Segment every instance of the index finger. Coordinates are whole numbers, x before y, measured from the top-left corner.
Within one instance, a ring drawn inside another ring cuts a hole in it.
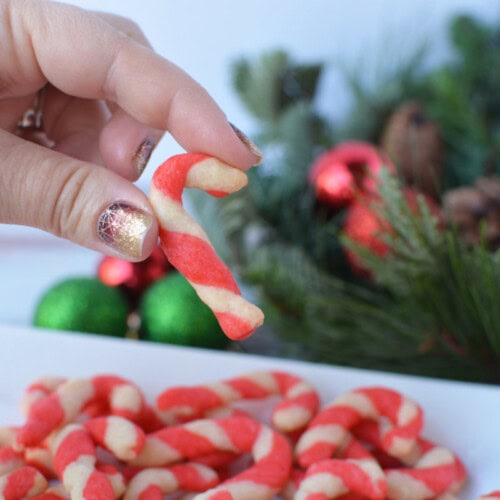
[[[204,152],[217,157],[230,164],[246,169],[260,161],[260,154],[249,141],[231,126],[221,109],[201,86],[182,70],[144,45],[137,42],[111,26],[97,15],[72,6],[37,0],[32,0],[23,4],[23,24],[36,63],[47,80],[64,92],[83,98],[106,99],[114,102],[139,121],[151,127],[169,131],[185,150]]]

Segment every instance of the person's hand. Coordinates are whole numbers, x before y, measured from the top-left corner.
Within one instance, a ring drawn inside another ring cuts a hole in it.
[[[259,161],[259,153],[243,134],[229,124],[225,116],[203,88],[177,67],[154,52],[141,32],[131,21],[112,15],[88,12],[75,7],[43,0],[0,0],[0,215],[0,222],[37,227],[97,251],[135,261],[145,259],[157,245],[158,227],[147,198],[132,182],[141,174],[153,149],[165,131],[170,132],[183,149],[208,153],[244,170]],[[43,134],[18,127],[19,119],[38,97],[42,99]]]

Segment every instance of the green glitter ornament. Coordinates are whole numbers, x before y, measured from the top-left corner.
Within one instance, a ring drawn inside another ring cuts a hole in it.
[[[228,339],[222,331],[212,311],[203,303],[187,280],[177,272],[173,272],[152,285],[143,295],[139,308],[141,319],[141,335],[148,340],[173,344],[213,348],[224,348],[228,343]]]
[[[33,322],[35,326],[50,329],[93,333],[120,337],[124,337],[127,332],[127,317],[129,313],[127,301],[119,290],[105,285],[98,278],[81,278],[77,277],[65,280],[56,284],[45,293],[39,302],[36,309]]]

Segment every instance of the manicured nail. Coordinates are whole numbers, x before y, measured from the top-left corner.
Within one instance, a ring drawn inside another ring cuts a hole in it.
[[[138,258],[141,256],[142,249],[145,238],[153,222],[150,215],[143,211],[125,203],[116,202],[110,205],[103,211],[98,220],[97,227],[98,234],[102,241],[125,257]]]
[[[133,163],[137,173],[139,177],[144,170],[155,147],[155,143],[150,139],[146,139],[139,147],[136,153],[133,158]]]
[[[230,123],[233,130],[242,143],[246,146],[249,151],[257,157],[257,162],[253,165],[255,166],[261,163],[263,158],[263,155],[259,148],[250,140],[246,134],[245,134],[237,127],[234,124]]]

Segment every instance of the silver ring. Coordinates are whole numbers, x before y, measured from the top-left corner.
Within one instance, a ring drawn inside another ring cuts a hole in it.
[[[37,93],[34,100],[33,105],[28,109],[25,112],[21,117],[17,124],[18,129],[38,130],[42,130],[43,126],[43,106],[45,98],[45,91],[46,87],[42,87]]]

